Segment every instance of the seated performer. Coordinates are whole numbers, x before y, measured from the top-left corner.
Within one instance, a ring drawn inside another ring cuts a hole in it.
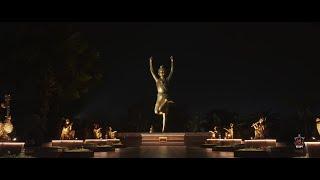
[[[108,129],[106,136],[106,139],[116,139],[116,135],[117,131],[113,131],[111,126],[109,126]]]
[[[2,124],[0,121],[0,140],[5,141],[11,141],[11,139],[9,135],[7,134],[10,134],[13,130],[13,126],[11,122],[11,116],[9,115],[10,116],[6,116],[5,120]]]
[[[218,133],[217,126],[214,126],[214,127],[213,131],[209,131],[210,134],[211,132],[211,139],[215,139],[218,138]]]
[[[234,124],[230,123],[230,128],[229,129],[223,128],[226,130],[225,135],[225,139],[233,139],[233,125]]]
[[[251,127],[253,127],[255,131],[255,135],[254,139],[263,139],[264,137],[264,133],[265,127],[263,123],[264,121],[265,123],[265,118],[260,118],[258,122],[254,123],[253,123]]]
[[[63,140],[73,140],[75,135],[75,130],[72,130],[72,128],[73,122],[72,124],[68,118],[65,121],[65,123],[63,127],[62,128],[60,139]]]
[[[9,135],[13,130],[13,126],[11,121],[10,108],[10,104],[11,98],[10,94],[6,94],[5,97],[5,102],[1,103],[1,108],[6,109],[6,114],[5,119],[3,123],[0,122],[0,140],[5,141],[11,141],[11,139]]]
[[[94,123],[94,125],[93,134],[95,139],[102,139],[102,134],[101,129],[97,123]]]

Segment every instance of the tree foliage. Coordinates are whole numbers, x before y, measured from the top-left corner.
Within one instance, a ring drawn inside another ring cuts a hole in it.
[[[14,31],[5,38],[7,47],[2,59],[4,62],[1,69],[2,81],[4,85],[2,89],[12,93],[15,100],[14,111],[20,120],[15,122],[19,124],[23,127],[27,127],[25,133],[30,134],[35,126],[42,131],[51,130],[47,135],[51,136],[56,133],[53,126],[59,120],[59,116],[63,116],[72,112],[75,107],[73,103],[78,100],[98,83],[102,77],[101,62],[99,58],[99,52],[91,46],[84,36],[69,23],[49,24],[44,23],[24,24],[24,23],[11,27]]]

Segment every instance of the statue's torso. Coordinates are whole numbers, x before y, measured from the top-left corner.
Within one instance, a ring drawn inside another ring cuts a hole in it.
[[[71,126],[64,126],[62,130],[62,134],[68,134],[71,130]]]
[[[159,78],[156,82],[157,89],[158,93],[165,94],[167,94],[168,90],[168,81],[165,79],[161,79]]]
[[[96,138],[101,138],[102,136],[101,129],[94,129],[94,134]]]

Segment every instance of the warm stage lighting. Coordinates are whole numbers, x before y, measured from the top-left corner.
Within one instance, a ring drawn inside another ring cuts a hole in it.
[[[0,142],[0,147],[11,146],[22,146],[22,147],[26,144],[23,142]]]

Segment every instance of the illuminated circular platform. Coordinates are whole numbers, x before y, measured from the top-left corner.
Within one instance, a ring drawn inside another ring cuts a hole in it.
[[[120,139],[85,139],[84,142],[84,144],[88,144],[88,143],[92,144],[101,145],[110,145],[117,144],[121,142]]]
[[[65,147],[71,148],[75,148],[82,147],[83,145],[83,140],[52,140],[52,146]]]
[[[50,145],[48,146],[57,147],[75,148],[90,147],[94,147],[89,145],[93,145],[98,148],[103,149],[102,147],[101,148],[97,146],[102,146],[103,146],[107,145],[118,148],[124,147],[120,140],[121,139],[87,139],[83,140],[52,140]]]
[[[25,142],[0,142],[0,148],[11,147],[18,147],[23,148],[25,144]]]
[[[275,147],[277,146],[277,142],[276,139],[254,139],[252,140],[244,140],[244,143],[245,147],[250,148],[256,148],[271,147]]]
[[[235,145],[242,144],[242,139],[206,139],[206,143],[208,144],[219,145]]]
[[[305,142],[306,151],[307,153],[307,157],[311,157],[320,158],[320,142]]]
[[[0,142],[0,151],[1,155],[3,153],[7,153],[9,152],[17,154],[21,153],[24,149],[25,143],[23,142]]]

